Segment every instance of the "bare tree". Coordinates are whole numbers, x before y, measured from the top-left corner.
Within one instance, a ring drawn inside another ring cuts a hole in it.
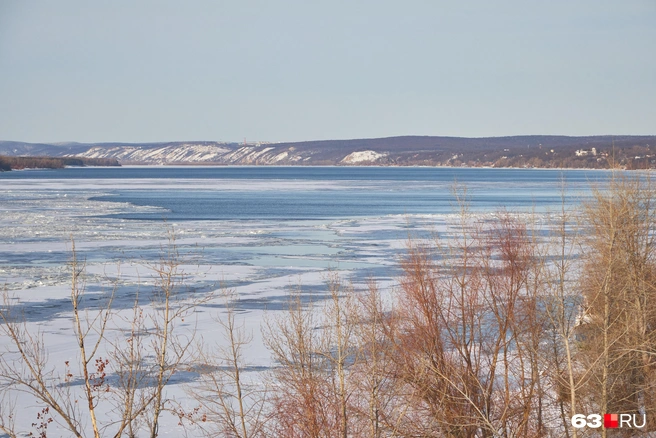
[[[317,353],[323,357],[327,363],[331,384],[330,394],[334,400],[330,404],[334,406],[336,422],[333,426],[334,430],[331,435],[345,438],[353,434],[354,420],[349,406],[352,399],[356,396],[351,371],[359,365],[361,351],[358,348],[358,343],[356,339],[359,320],[357,313],[357,306],[352,285],[344,286],[338,274],[334,272],[330,272],[327,279],[327,285],[330,295],[322,310],[322,329],[318,333],[320,341],[320,349]]]
[[[2,394],[0,397],[0,431],[7,435],[10,438],[17,438],[15,422],[16,418],[16,401],[11,396],[7,390],[8,389],[7,384],[3,384],[2,390]]]
[[[560,431],[567,437],[571,436],[577,438],[579,430],[571,427],[571,418],[580,410],[587,413],[578,394],[589,375],[581,364],[578,354],[576,335],[582,309],[582,298],[577,288],[577,276],[581,271],[580,260],[576,251],[580,243],[580,235],[576,212],[568,210],[565,201],[565,187],[564,182],[561,189],[561,206],[559,211],[553,213],[553,219],[548,224],[548,240],[541,248],[539,257],[544,288],[542,298],[546,320],[546,338],[543,363],[550,380],[550,393],[558,410],[560,418]]]
[[[266,388],[256,382],[249,382],[243,378],[247,366],[243,357],[243,351],[252,342],[252,333],[247,333],[243,325],[236,321],[236,306],[238,306],[238,298],[234,290],[222,289],[221,293],[226,310],[224,314],[214,318],[221,328],[225,345],[216,347],[214,351],[202,353],[201,359],[206,369],[201,369],[203,374],[199,383],[192,391],[193,396],[198,400],[203,408],[200,412],[201,417],[199,422],[208,436],[220,435],[230,437],[247,438],[263,436],[265,431],[265,407],[267,392]]]
[[[410,388],[404,432],[409,435],[483,437],[540,436],[545,433],[542,419],[540,357],[544,320],[539,308],[540,278],[534,243],[524,221],[508,213],[499,213],[493,222],[485,224],[476,221],[468,212],[466,202],[461,202],[457,232],[450,236],[445,245],[411,241],[402,265],[401,294],[396,318],[388,326],[388,342],[393,346],[397,377]]]
[[[113,293],[108,296],[105,305],[98,310],[89,312],[82,307],[85,289],[83,277],[84,265],[78,262],[74,241],[72,241],[71,278],[71,298],[73,330],[75,336],[79,358],[78,364],[83,387],[83,404],[77,403],[78,395],[73,387],[71,363],[65,362],[65,375],[61,375],[56,371],[56,366],[48,361],[47,349],[41,332],[31,333],[18,309],[5,291],[4,305],[0,310],[0,328],[14,349],[0,356],[0,378],[10,389],[29,394],[46,406],[39,416],[47,415],[48,419],[55,417],[74,437],[82,437],[86,435],[85,418],[89,418],[93,435],[100,438],[100,427],[95,410],[106,388],[106,371],[107,361],[98,355],[109,319]],[[46,420],[46,427],[50,421]]]
[[[331,407],[327,405],[330,377],[325,359],[320,353],[320,342],[316,333],[317,324],[315,312],[306,309],[302,301],[302,296],[300,287],[290,292],[287,311],[277,319],[266,321],[264,331],[265,340],[277,365],[273,373],[272,394],[272,432],[275,436],[319,438],[330,436],[329,432],[332,428]]]
[[[607,190],[594,190],[594,201],[586,205],[585,213],[587,237],[584,248],[586,252],[581,288],[585,300],[586,310],[581,328],[586,364],[591,373],[588,390],[600,394],[598,406],[601,412],[629,412],[646,414],[648,419],[656,414],[656,329],[656,253],[654,243],[654,230],[656,226],[656,212],[652,204],[654,193],[649,182],[639,178],[613,177]],[[653,419],[647,425],[651,431],[656,427]]]
[[[357,304],[355,312],[358,319],[356,328],[355,337],[358,353],[358,364],[351,369],[352,380],[356,393],[349,402],[349,407],[353,412],[354,416],[360,417],[364,425],[359,428],[359,436],[368,436],[372,438],[397,435],[397,425],[403,418],[405,410],[396,394],[398,385],[394,376],[393,360],[390,356],[392,352],[386,339],[385,330],[386,320],[394,317],[390,303],[385,303],[377,284],[374,279],[370,279],[366,290],[357,295]]]
[[[67,361],[63,364],[54,364],[48,358],[48,348],[41,332],[31,332],[16,302],[5,292],[3,305],[0,309],[0,329],[9,341],[10,350],[0,356],[0,383],[7,388],[0,415],[0,423],[10,435],[14,427],[9,393],[22,392],[34,398],[44,405],[35,424],[39,434],[45,436],[49,423],[57,422],[76,437],[95,436],[137,436],[145,427],[152,438],[158,435],[160,417],[163,411],[174,407],[176,401],[167,396],[165,390],[174,375],[193,358],[196,348],[194,341],[195,329],[179,330],[178,324],[190,317],[195,307],[210,297],[190,298],[180,294],[185,280],[173,233],[159,263],[150,267],[156,278],[150,306],[143,306],[136,297],[131,317],[120,321],[127,322],[128,332],[125,338],[108,338],[107,329],[117,321],[112,306],[115,288],[106,295],[104,304],[97,308],[91,308],[85,300],[84,263],[78,262],[74,242],[72,243],[71,276],[71,309],[72,329],[76,345],[78,363]]]
[[[156,438],[159,434],[159,425],[161,413],[168,409],[175,411],[176,405],[175,400],[168,397],[165,390],[172,378],[189,363],[193,363],[197,352],[195,341],[196,331],[195,327],[180,330],[178,325],[193,317],[194,309],[211,298],[211,294],[198,298],[187,296],[185,286],[186,274],[181,267],[183,261],[176,245],[174,230],[168,229],[168,245],[163,248],[159,263],[148,267],[155,277],[155,283],[151,297],[151,312],[146,316],[149,345],[149,352],[156,358],[149,375],[149,392],[145,397],[146,402],[142,404],[147,407],[143,415],[151,438]]]
[[[272,422],[274,434],[282,436],[317,437],[380,436],[384,419],[381,409],[384,405],[382,395],[385,367],[380,363],[384,357],[381,353],[382,315],[379,301],[358,301],[352,285],[345,286],[337,273],[330,272],[327,279],[328,299],[321,305],[302,306],[300,288],[290,294],[289,308],[285,315],[273,322],[268,323],[265,335],[270,349],[278,365],[273,374],[273,417]],[[378,294],[372,283],[371,292]],[[376,319],[373,325],[368,315]]]
[[[128,437],[135,437],[144,426],[145,420],[144,416],[153,398],[153,391],[149,390],[152,373],[148,365],[148,348],[147,344],[148,330],[146,322],[147,312],[142,305],[137,291],[130,314],[126,316],[116,315],[120,327],[127,327],[125,336],[112,341],[112,358],[113,368],[116,378],[116,383],[112,389],[114,409],[120,416],[114,436],[119,437],[126,433]]]

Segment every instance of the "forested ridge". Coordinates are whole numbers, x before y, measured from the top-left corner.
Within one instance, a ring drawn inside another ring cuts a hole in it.
[[[0,155],[0,171],[43,168],[41,169],[56,169],[63,168],[67,166],[121,166],[115,158],[97,158],[75,157],[21,156],[6,156]]]

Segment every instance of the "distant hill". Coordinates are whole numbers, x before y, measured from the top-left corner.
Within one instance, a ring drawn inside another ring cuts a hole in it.
[[[369,139],[335,140],[282,143],[253,143],[247,144],[204,141],[149,143],[61,143],[55,144],[0,141],[0,155],[45,156],[115,159],[122,164],[197,164],[220,165],[367,165],[400,166],[422,165],[433,166],[546,167],[605,168],[616,165],[631,169],[638,168],[656,167],[656,136],[590,136],[582,137],[531,135],[525,136],[474,138],[426,136],[409,136]]]

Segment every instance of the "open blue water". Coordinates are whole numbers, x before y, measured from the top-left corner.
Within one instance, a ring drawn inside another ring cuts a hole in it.
[[[304,181],[329,181],[344,180],[367,181],[433,181],[452,182],[456,180],[464,183],[474,182],[502,181],[531,184],[559,182],[562,177],[574,184],[605,180],[611,172],[592,170],[508,169],[482,168],[387,167],[309,167],[299,166],[293,167],[261,166],[209,167],[192,166],[172,167],[152,166],[154,167],[108,167],[102,168],[94,167],[78,168],[72,167],[54,170],[36,170],[5,172],[0,172],[0,181],[4,179],[135,179],[160,178],[228,179],[264,179]]]
[[[0,173],[0,186],[7,180],[51,180],[55,182],[66,182],[69,191],[85,183],[103,181],[103,195],[93,199],[105,201],[126,202],[140,206],[160,207],[155,212],[117,214],[110,216],[123,219],[161,220],[291,220],[348,218],[397,214],[440,214],[452,212],[454,207],[453,186],[466,187],[471,209],[476,212],[504,208],[515,210],[558,208],[562,202],[561,189],[565,182],[567,203],[579,202],[589,196],[591,185],[599,184],[608,179],[611,173],[602,171],[566,170],[438,168],[360,167],[125,167],[121,168],[69,168],[58,170],[37,170]],[[182,181],[179,185],[171,186],[170,181]]]

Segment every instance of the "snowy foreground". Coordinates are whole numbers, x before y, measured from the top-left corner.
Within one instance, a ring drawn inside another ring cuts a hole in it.
[[[154,267],[169,246],[168,233],[173,232],[185,280],[180,292],[190,297],[203,297],[225,288],[234,289],[238,297],[237,318],[254,337],[244,354],[249,368],[246,378],[258,382],[273,363],[262,339],[261,322],[285,308],[287,291],[300,286],[308,301],[320,301],[328,292],[325,284],[329,271],[336,272],[356,287],[363,287],[372,276],[385,291],[392,289],[399,271],[397,266],[408,238],[444,232],[450,220],[448,215],[402,215],[315,221],[187,221],[174,222],[127,220],[106,217],[113,214],[158,210],[152,207],[89,200],[106,192],[102,182],[69,182],[6,180],[0,188],[0,280],[13,302],[23,311],[29,333],[42,335],[48,351],[48,362],[58,374],[64,374],[66,361],[79,364],[77,347],[72,329],[70,290],[71,277],[69,264],[73,238],[78,259],[86,263],[85,289],[89,307],[102,302],[113,290],[115,297],[112,307],[118,315],[129,317],[137,292],[143,304],[154,287]],[[219,295],[199,306],[179,329],[197,330],[196,337],[209,345],[226,343],[214,320],[226,311]],[[24,393],[15,400],[17,429],[26,436],[36,430],[32,425],[43,407]],[[179,373],[167,389],[167,395],[175,397],[183,407],[190,409],[195,405],[184,389],[199,376],[195,372]],[[175,416],[164,413],[159,436],[181,436],[184,432]],[[124,336],[130,324],[114,317],[108,329],[110,338]],[[67,436],[56,424],[49,424],[47,436]],[[0,340],[2,354],[16,354],[6,338]]]

